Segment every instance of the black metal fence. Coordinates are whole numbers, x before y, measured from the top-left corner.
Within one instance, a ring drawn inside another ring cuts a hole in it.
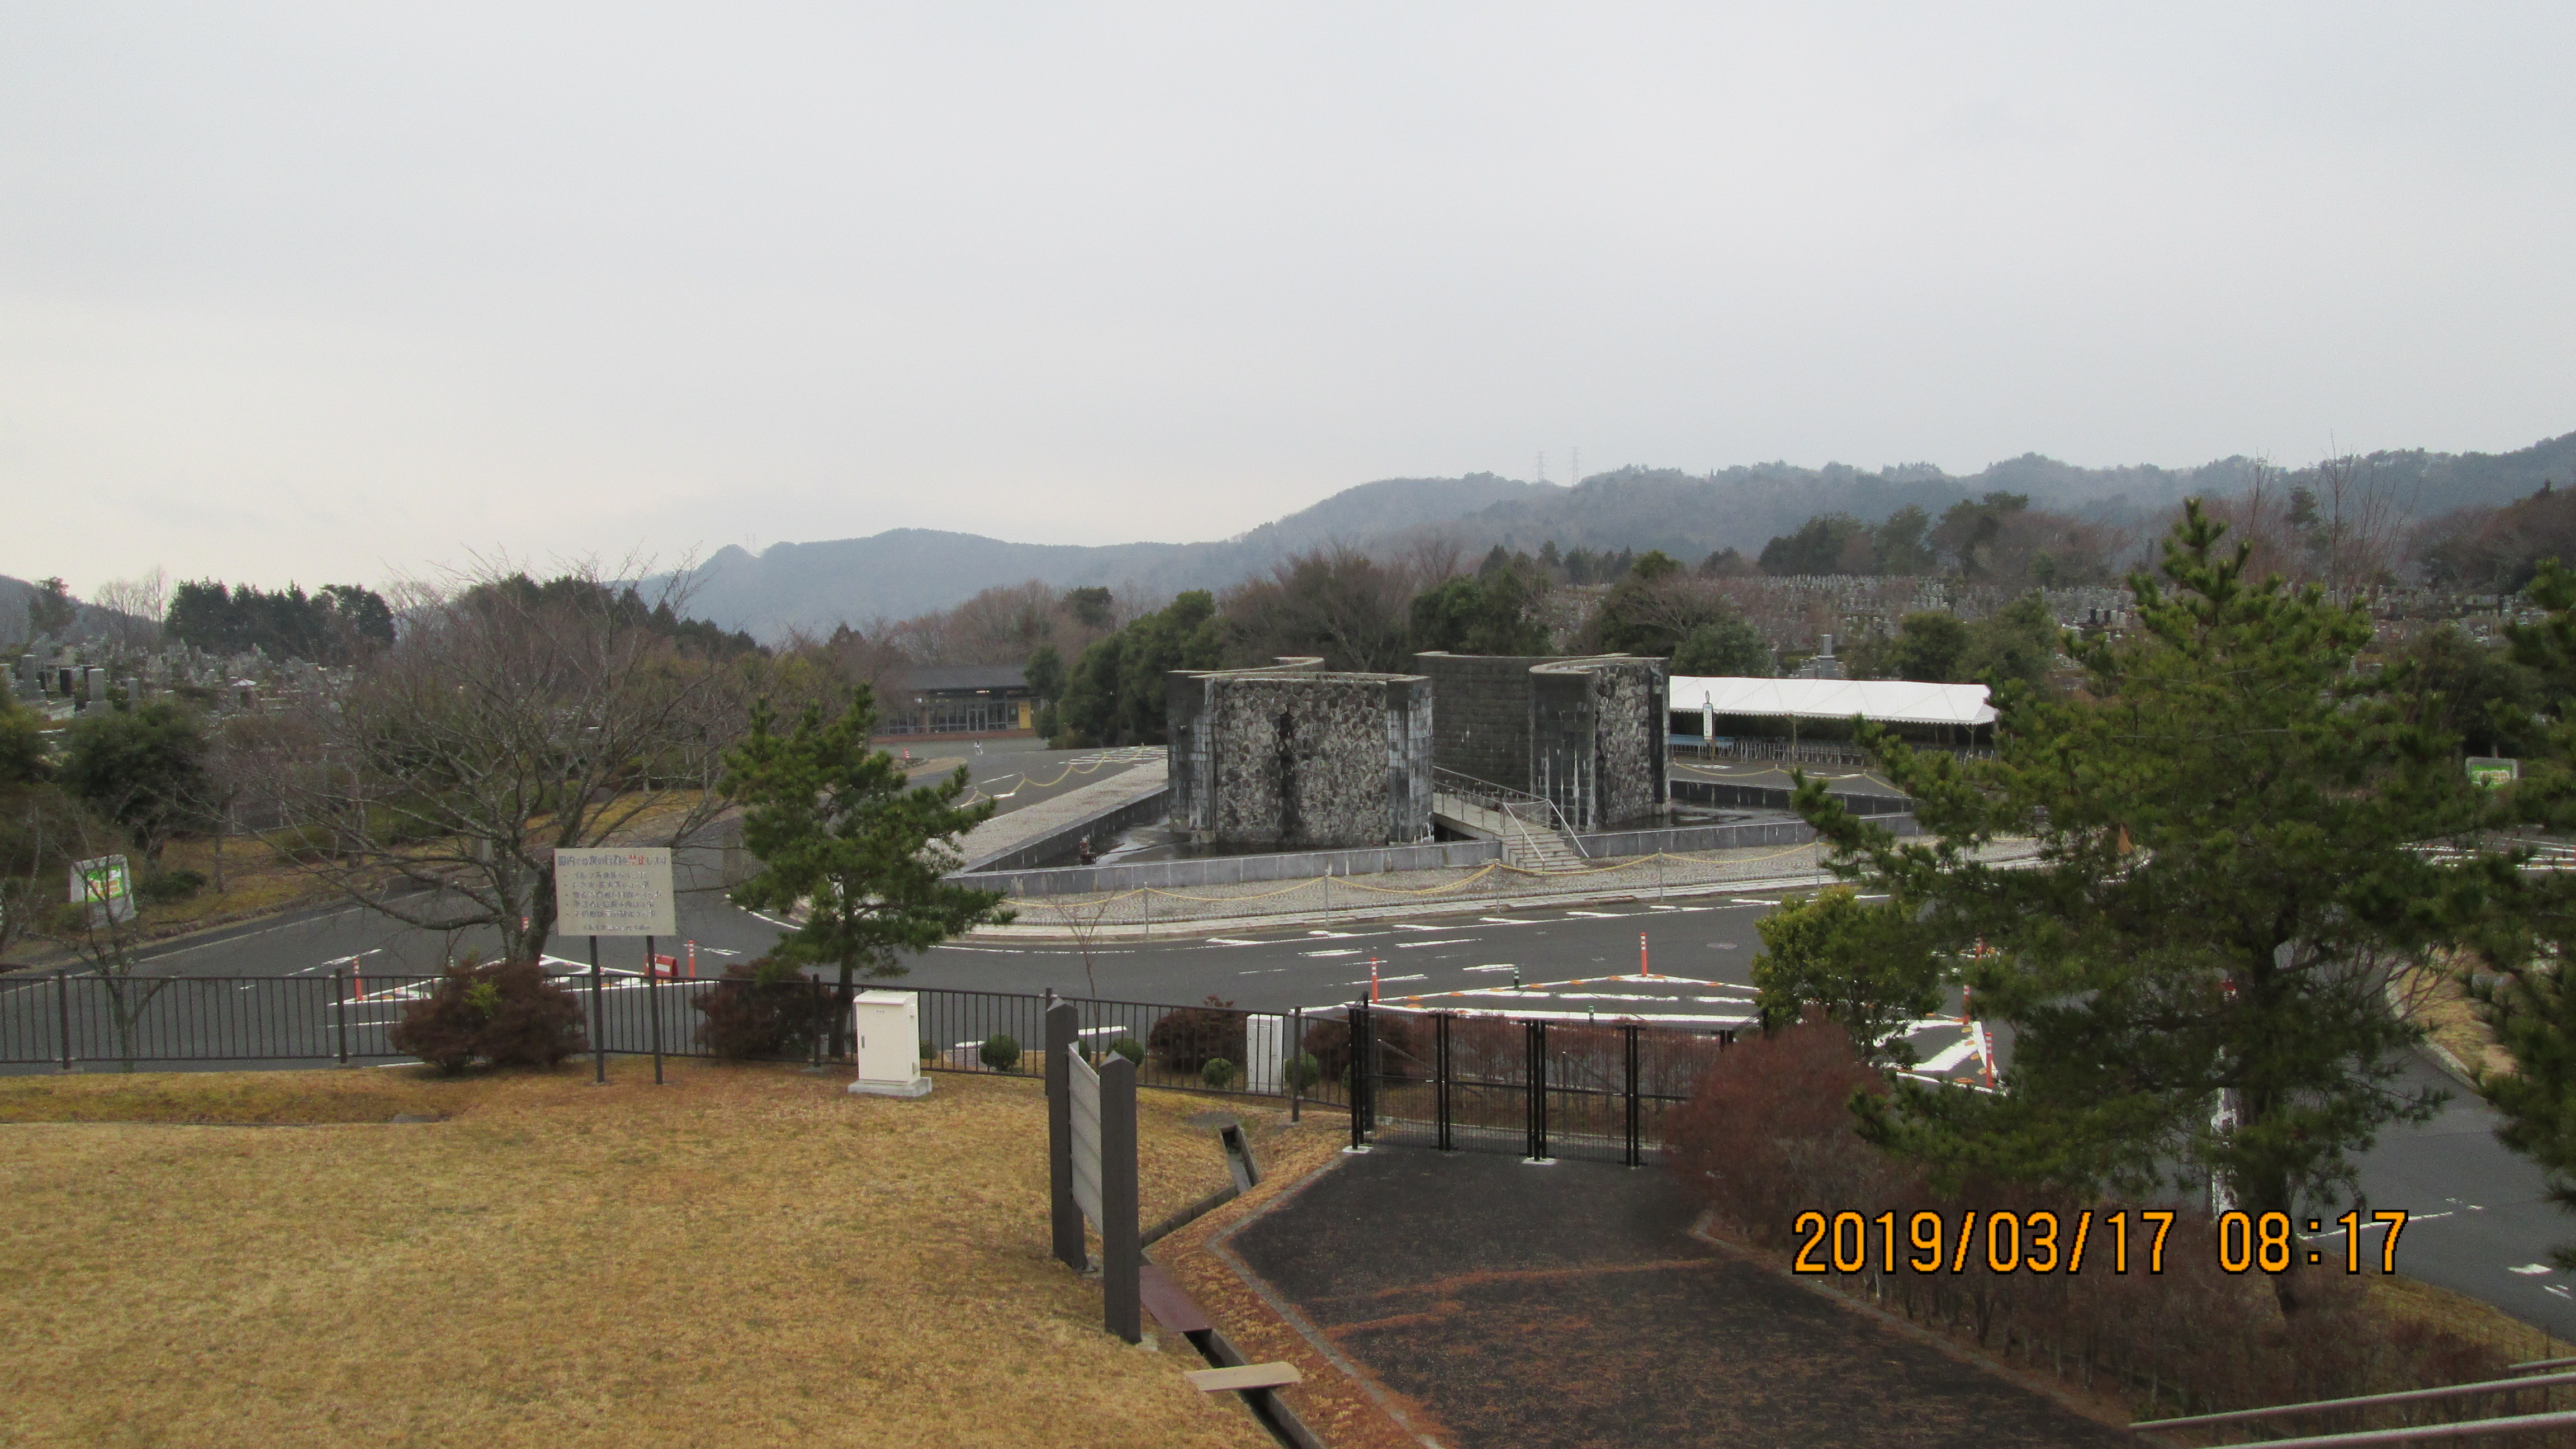
[[[1353,1007],[1268,1014],[1231,1007],[1062,998],[1079,1012],[1081,1038],[1096,1058],[1115,1051],[1137,1062],[1139,1086],[1352,1106],[1352,1140],[1642,1164],[1661,1145],[1663,1119],[1729,1041],[1729,1034],[1632,1024],[1601,1025]],[[393,1029],[441,978],[340,969],[277,977],[120,977],[64,972],[0,980],[0,1067],[75,1069],[169,1064],[354,1065],[410,1059],[392,1043]],[[552,978],[581,1001],[585,1052],[827,1063],[849,1060],[847,1003],[834,983],[812,980],[683,979],[600,969]],[[1059,997],[865,983],[867,989],[907,991],[916,996],[922,1065],[932,1071],[1040,1077],[1046,1013]]]
[[[1732,1033],[1627,1023],[1606,1025],[1375,1008],[1362,1003],[1348,1009],[1346,1054],[1354,1096],[1350,1122],[1353,1146],[1400,1142],[1451,1150],[1509,1151],[1535,1161],[1574,1157],[1640,1166],[1662,1146],[1665,1116],[1688,1099],[1692,1085],[1732,1040]]]
[[[107,976],[67,971],[0,979],[0,1067],[86,1068],[204,1064],[287,1067],[319,1063],[354,1065],[410,1060],[390,1039],[405,1012],[435,991],[440,977],[342,969],[274,977]],[[735,1058],[823,1064],[848,1060],[847,1006],[837,985],[805,978],[758,984],[738,978],[686,979],[607,969],[554,975],[581,1003],[584,1051],[608,1055]],[[1140,1086],[1344,1104],[1347,1088],[1296,1059],[1312,1029],[1304,1012],[1262,1013],[1224,1007],[1065,998],[1081,1012],[1083,1040],[1098,1053],[1117,1051],[1137,1060]],[[926,1070],[1038,1077],[1046,1012],[1058,997],[867,983],[863,989],[908,991],[915,996]]]

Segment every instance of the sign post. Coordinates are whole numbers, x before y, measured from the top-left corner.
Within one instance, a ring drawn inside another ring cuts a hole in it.
[[[1113,1052],[1096,1071],[1071,1039],[1076,1009],[1066,1004],[1050,1011],[1048,1078],[1051,1130],[1062,1113],[1067,1150],[1061,1158],[1050,1152],[1057,1256],[1078,1267],[1084,1257],[1080,1222],[1088,1217],[1103,1239],[1104,1328],[1131,1344],[1142,1338],[1141,1269],[1135,1064]],[[1068,1198],[1079,1214],[1068,1220],[1062,1209]]]
[[[651,982],[651,937],[677,935],[670,849],[658,847],[558,848],[554,854],[557,934],[591,937],[592,1031],[596,1082],[605,1083],[604,1004],[597,941],[600,936],[643,937],[646,941],[646,982]],[[657,1050],[657,1084],[660,1078]]]

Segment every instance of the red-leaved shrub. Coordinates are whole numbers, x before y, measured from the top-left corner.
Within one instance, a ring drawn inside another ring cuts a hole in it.
[[[1799,1024],[1748,1039],[1715,1057],[1686,1105],[1667,1118],[1666,1155],[1686,1187],[1712,1207],[1725,1235],[1790,1253],[1845,1288],[1916,1320],[1956,1332],[2010,1361],[2126,1392],[2138,1413],[2188,1413],[2341,1397],[2501,1376],[2505,1356],[2442,1329],[2392,1321],[2371,1302],[2364,1278],[2343,1274],[2338,1242],[2321,1268],[2293,1261],[2289,1315],[2272,1276],[2224,1271],[2212,1217],[2182,1205],[2151,1268],[2153,1229],[2137,1215],[2146,1204],[2097,1201],[2010,1184],[1969,1182],[1952,1194],[1936,1194],[1922,1172],[1861,1140],[1849,1105],[1856,1092],[1888,1093],[1887,1080],[1862,1063],[1841,1028],[1815,1014]],[[2055,1271],[2032,1271],[2041,1229],[2033,1214],[2056,1215]],[[1936,1252],[1915,1245],[1916,1214],[1938,1215]],[[2128,1271],[2120,1273],[2111,1217],[2126,1212]],[[2092,1214],[2081,1272],[2066,1272],[2085,1212]],[[1972,1213],[1977,1227],[1961,1255],[1958,1234]],[[1799,1214],[1822,1213],[1822,1222],[1802,1230]],[[1933,1272],[1912,1267],[1915,1258],[1938,1261]]]
[[[1187,1076],[1199,1075],[1209,1060],[1219,1059],[1238,1064],[1245,1060],[1247,1031],[1244,1014],[1210,993],[1203,1006],[1174,1009],[1155,1022],[1148,1035],[1147,1049],[1166,1071]]]
[[[719,1057],[738,1060],[793,1059],[807,1056],[833,1022],[836,990],[827,984],[809,980],[793,967],[764,957],[729,965],[716,983],[696,996],[690,1005],[705,1018],[695,1035],[698,1042]]]
[[[531,962],[480,963],[471,957],[447,969],[426,998],[411,1002],[387,1036],[391,1045],[453,1075],[479,1059],[496,1066],[552,1066],[588,1048],[579,999]]]
[[[1379,1069],[1385,1076],[1410,1079],[1429,1075],[1422,1063],[1427,1060],[1429,1028],[1404,1015],[1380,1011],[1371,1013],[1371,1030],[1379,1046]],[[1321,1081],[1347,1085],[1351,1053],[1351,1029],[1347,1014],[1313,1019],[1304,1036],[1303,1051],[1316,1057]]]

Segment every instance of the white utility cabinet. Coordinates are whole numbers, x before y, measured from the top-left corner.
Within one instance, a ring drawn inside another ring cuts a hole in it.
[[[849,1087],[851,1093],[909,1097],[928,1096],[933,1085],[921,1069],[917,995],[910,992],[869,990],[856,993],[853,1004],[857,1080]]]

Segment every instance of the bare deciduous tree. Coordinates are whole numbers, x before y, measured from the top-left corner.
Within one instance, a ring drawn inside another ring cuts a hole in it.
[[[112,612],[105,623],[112,643],[122,653],[142,653],[158,647],[167,610],[168,582],[166,572],[158,566],[131,579],[112,580],[100,586],[90,598],[91,606]]]
[[[33,912],[29,933],[67,951],[88,966],[100,985],[118,1058],[128,1073],[137,1068],[139,1023],[152,1001],[172,984],[172,978],[142,972],[136,950],[144,941],[135,901],[129,895],[112,899],[103,875],[81,871],[80,864],[122,855],[127,848],[126,836],[105,812],[61,806],[30,810],[31,853],[38,864],[29,906],[44,902],[46,876],[73,886],[46,908]]]
[[[542,586],[495,568],[448,584],[407,587],[401,639],[304,712],[311,753],[283,762],[266,784],[305,841],[304,864],[365,905],[406,924],[445,932],[486,925],[500,934],[508,960],[535,960],[554,933],[554,850],[610,844],[686,845],[720,812],[721,754],[742,734],[752,693],[773,684],[759,655],[720,660],[681,646],[649,624],[657,600],[640,601],[588,568]]]
[[[2263,459],[2255,460],[2246,490],[2235,498],[2207,501],[2204,511],[2231,526],[2231,538],[2252,548],[2247,575],[2256,579],[2275,574],[2295,582],[2316,582],[2334,593],[2367,587],[2394,578],[2412,531],[2417,490],[2400,489],[2367,458],[2340,453],[2300,472],[2289,472]]]

